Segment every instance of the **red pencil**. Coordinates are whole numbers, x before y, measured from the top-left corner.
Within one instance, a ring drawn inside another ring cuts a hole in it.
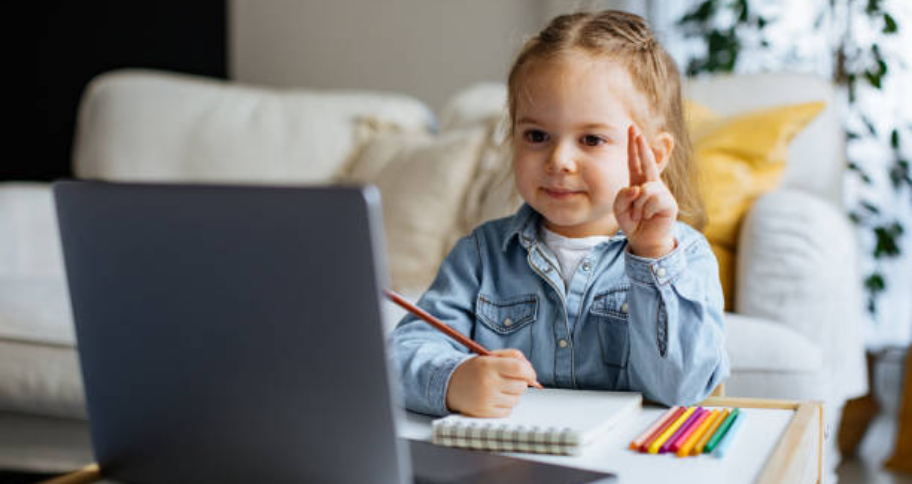
[[[688,418],[669,438],[660,448],[659,453],[667,453],[671,447],[679,438],[679,437],[689,429],[701,414],[706,411],[702,407],[698,407]]]
[[[657,438],[676,421],[682,414],[686,412],[687,407],[683,406],[674,407],[676,410],[646,439],[643,441],[638,450],[643,453],[647,452],[649,447],[653,442]]]
[[[394,302],[400,306],[431,325],[435,328],[446,334],[479,355],[486,356],[491,355],[490,351],[442,322],[422,309],[410,303],[398,294],[388,289],[384,289],[385,294]],[[538,388],[543,388],[541,384],[536,381],[531,386]]]

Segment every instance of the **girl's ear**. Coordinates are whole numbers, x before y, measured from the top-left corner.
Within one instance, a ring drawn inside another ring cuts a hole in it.
[[[657,165],[659,173],[661,173],[667,165],[671,158],[671,154],[674,148],[674,137],[669,133],[663,131],[656,136],[651,146]]]

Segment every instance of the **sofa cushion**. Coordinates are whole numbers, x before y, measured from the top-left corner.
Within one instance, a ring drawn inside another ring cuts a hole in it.
[[[81,380],[75,343],[74,329],[66,284],[62,278],[35,279],[15,278],[3,278],[0,282],[0,410],[59,417],[84,418],[85,414]]]
[[[823,370],[823,356],[820,348],[804,336],[785,325],[766,319],[725,312],[726,345],[733,373],[747,371],[786,372],[817,372]]]
[[[73,322],[66,283],[63,278],[0,278],[0,340],[16,340],[41,344],[73,346],[75,342]]]
[[[31,182],[2,182],[0,186],[0,280],[10,277],[62,278],[64,273],[54,204],[50,184]]]
[[[86,418],[83,388],[77,351],[72,347],[13,340],[0,339],[0,411],[8,411],[67,418]]]
[[[0,469],[27,472],[56,473],[66,473],[78,469],[95,460],[93,453],[88,421],[79,419],[67,419],[11,412],[0,412]],[[97,481],[102,484],[112,481]]]
[[[122,181],[314,183],[328,181],[344,163],[355,145],[355,128],[359,118],[369,116],[412,129],[430,129],[434,124],[433,114],[421,101],[404,95],[353,91],[322,91],[306,89],[267,89],[187,75],[143,70],[124,70],[104,74],[93,80],[84,92],[80,107],[74,151],[74,170],[78,177]]]
[[[845,154],[841,109],[837,91],[829,79],[812,73],[770,73],[703,76],[686,80],[682,87],[685,98],[699,102],[718,114],[728,116],[777,105],[806,103],[812,101],[823,101],[828,106],[796,136],[789,146],[788,162],[783,173],[782,186],[793,188],[818,195],[837,205],[842,202],[842,189],[845,166],[844,162]]]
[[[687,125],[693,141],[695,159],[701,179],[701,184],[708,220],[704,232],[719,262],[720,278],[725,296],[725,306],[728,311],[734,309],[736,248],[740,223],[750,206],[758,196],[775,188],[785,167],[788,143],[825,106],[822,102],[788,105],[736,114],[728,117],[714,116],[696,103],[687,102],[684,109],[693,112],[688,118],[693,124]]]
[[[460,129],[481,124],[487,124],[489,121],[507,117],[507,91],[504,83],[482,82],[467,87],[459,91],[450,98],[440,111],[440,131],[444,132],[449,130]]]
[[[381,193],[389,263],[393,286],[396,290],[423,289],[429,285],[445,255],[451,248],[448,236],[460,212],[466,190],[475,175],[481,150],[489,134],[489,130],[483,126],[453,131],[436,136],[421,132],[389,132],[382,130],[362,145],[346,170],[338,179],[343,182],[376,184]]]
[[[503,120],[496,118],[490,118],[487,124],[490,133],[482,147],[475,176],[467,189],[460,215],[448,239],[451,246],[461,237],[466,235],[485,222],[514,214],[523,202],[515,187],[514,176],[512,168],[512,147],[503,140]]]
[[[758,199],[743,222],[738,250],[739,256],[737,272],[739,276],[736,298],[736,307],[739,313],[767,319],[786,321],[796,332],[809,338],[826,351],[823,355],[828,378],[834,398],[849,398],[862,395],[867,391],[864,339],[861,325],[863,308],[861,297],[856,234],[847,216],[837,207],[815,195],[792,189],[773,191]]]

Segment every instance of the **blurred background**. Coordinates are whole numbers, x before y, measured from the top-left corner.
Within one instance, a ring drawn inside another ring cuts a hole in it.
[[[70,161],[77,106],[84,87],[97,74],[120,67],[142,67],[182,72],[266,86],[375,90],[405,93],[420,99],[436,110],[460,88],[482,81],[503,82],[517,48],[556,14],[581,9],[617,8],[644,15],[686,75],[699,76],[722,73],[807,72],[829,79],[840,88],[848,167],[843,190],[845,212],[855,223],[862,253],[865,325],[873,394],[858,401],[857,431],[845,437],[847,455],[868,453],[877,468],[887,452],[889,436],[877,444],[865,435],[876,422],[879,407],[897,408],[903,368],[912,335],[912,183],[908,166],[912,153],[912,2],[896,0],[648,0],[634,1],[484,0],[203,0],[175,3],[90,0],[78,2],[50,1],[32,8],[26,43],[36,51],[34,83],[29,87],[19,135],[13,135],[11,152],[24,154],[0,163],[0,180],[45,181],[72,176]]]

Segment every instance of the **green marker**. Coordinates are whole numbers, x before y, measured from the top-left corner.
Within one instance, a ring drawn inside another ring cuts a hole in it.
[[[721,425],[708,442],[704,448],[704,453],[710,454],[719,443],[722,438],[735,419],[738,415],[740,409],[735,408]]]

